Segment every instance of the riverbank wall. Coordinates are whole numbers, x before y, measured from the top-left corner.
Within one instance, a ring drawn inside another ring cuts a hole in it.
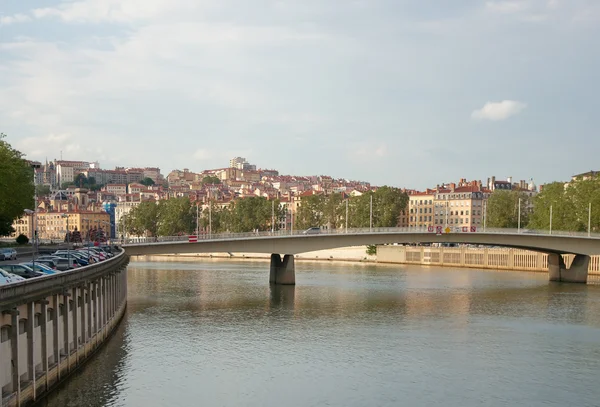
[[[110,336],[124,314],[127,302],[127,275],[126,268],[130,258],[124,252],[120,252],[113,258],[97,264],[0,287],[0,407],[26,406],[34,404],[51,391],[87,361]]]

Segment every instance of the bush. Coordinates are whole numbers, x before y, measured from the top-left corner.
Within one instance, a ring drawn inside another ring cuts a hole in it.
[[[21,234],[16,238],[16,242],[20,245],[23,245],[28,243],[29,242],[29,238],[23,234]]]
[[[376,255],[377,251],[377,249],[376,245],[368,245],[366,251],[367,254],[370,255]]]

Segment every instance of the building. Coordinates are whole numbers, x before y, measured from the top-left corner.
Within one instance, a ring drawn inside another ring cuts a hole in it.
[[[256,171],[256,165],[251,165],[253,164],[248,163],[246,159],[242,157],[235,157],[230,160],[229,165],[230,168],[236,168],[241,170],[250,171]]]
[[[100,211],[59,211],[53,212],[39,211],[36,215],[27,215],[15,221],[12,226],[18,231],[11,237],[15,237],[21,234],[25,234],[31,241],[33,234],[33,223],[35,222],[38,233],[38,238],[42,241],[64,241],[67,231],[71,232],[80,231],[83,238],[87,237],[87,232],[91,229],[102,229],[106,231],[107,237],[110,237],[110,217],[106,212]],[[32,219],[35,216],[35,221]]]
[[[408,227],[413,228],[421,228],[431,226],[434,224],[434,206],[435,192],[431,190],[428,190],[424,192],[414,192],[409,195],[408,212]]]
[[[478,227],[483,226],[484,204],[486,196],[480,186],[475,184],[456,187],[452,183],[449,189],[439,189],[434,196],[434,221],[433,226],[437,227],[440,226],[444,228],[449,227],[466,227],[470,228],[472,226]]]

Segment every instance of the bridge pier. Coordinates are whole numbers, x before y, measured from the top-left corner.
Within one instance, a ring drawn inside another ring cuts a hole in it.
[[[280,254],[271,254],[270,271],[269,283],[279,285],[295,285],[295,269],[294,256],[286,254],[282,261]]]
[[[587,284],[588,271],[590,256],[577,254],[574,258],[570,267],[567,268],[561,255],[557,254],[548,254],[549,281],[576,283]]]

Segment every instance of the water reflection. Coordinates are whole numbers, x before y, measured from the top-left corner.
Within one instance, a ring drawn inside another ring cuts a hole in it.
[[[289,310],[293,310],[295,302],[295,286],[279,285],[270,285],[270,301],[269,305],[272,310],[284,309]]]
[[[600,287],[547,283],[545,274],[477,271],[355,264],[297,263],[297,286],[268,286],[268,262],[202,261],[195,263],[132,263],[129,268],[129,302],[126,320],[100,355],[60,391],[48,399],[47,406],[185,406],[189,405],[226,406],[293,406],[438,405],[451,406],[558,405],[596,405],[598,399],[597,376],[600,366]]]

